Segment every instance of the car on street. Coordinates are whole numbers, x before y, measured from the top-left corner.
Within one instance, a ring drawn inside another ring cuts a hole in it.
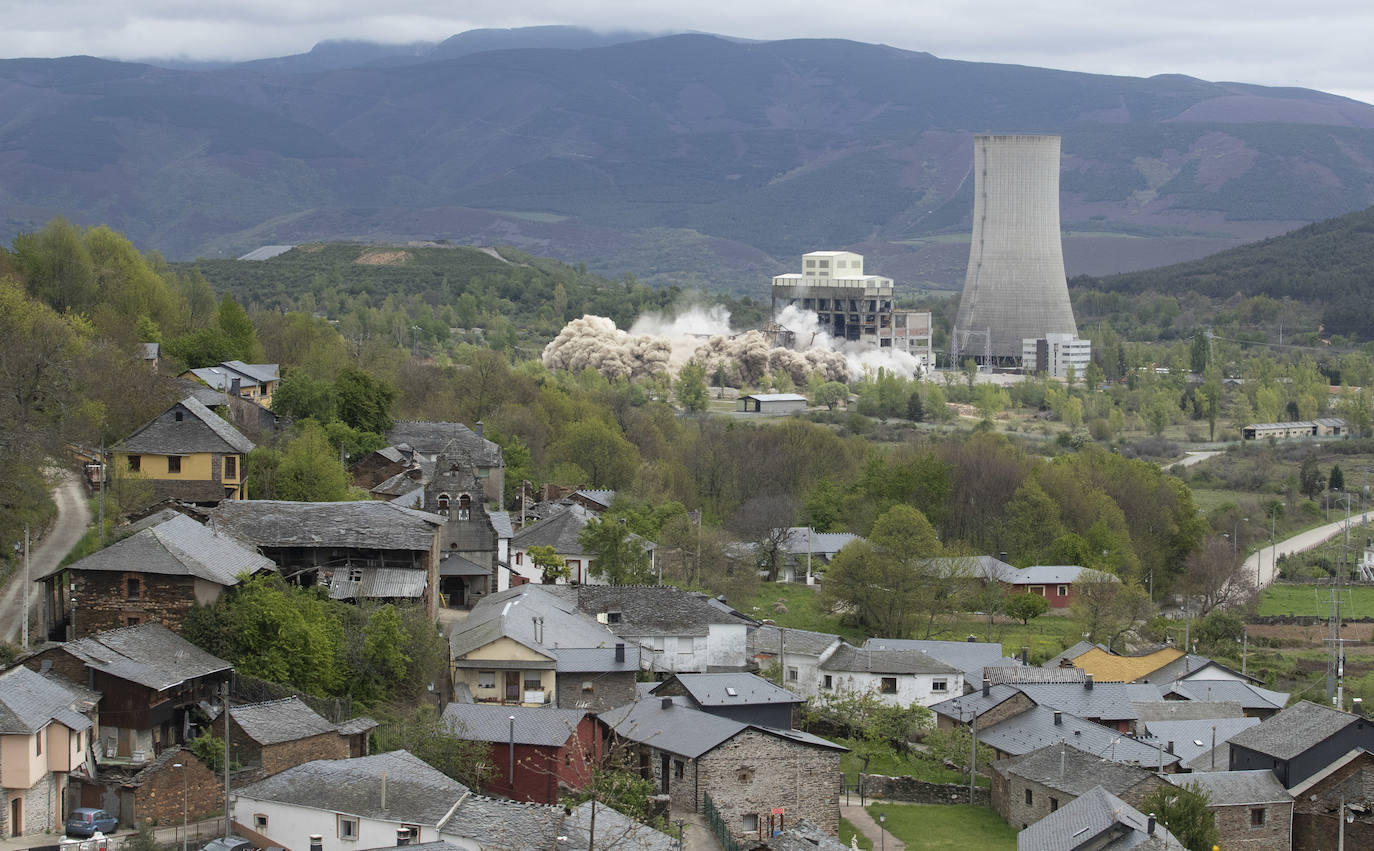
[[[93,808],[78,808],[69,815],[64,824],[64,830],[67,836],[76,837],[90,837],[97,831],[106,834],[114,833],[119,820],[104,810]]]

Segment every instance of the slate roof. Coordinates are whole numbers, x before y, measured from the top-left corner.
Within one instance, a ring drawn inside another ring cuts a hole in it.
[[[1104,726],[1063,712],[1059,726],[1054,724],[1054,710],[1041,706],[1037,706],[978,731],[979,740],[999,751],[1013,755],[1021,755],[1053,743],[1067,742],[1082,750],[1118,761],[1137,764],[1147,767],[1169,766],[1179,761],[1176,755],[1164,753],[1161,749]]]
[[[586,556],[590,553],[583,548],[578,539],[583,529],[595,514],[581,505],[569,504],[556,513],[535,523],[527,525],[513,536],[510,546],[523,550],[535,546],[550,546],[560,555]]]
[[[564,815],[561,807],[469,795],[464,799],[450,818],[440,826],[440,835],[475,840],[485,851],[543,851],[554,848],[576,851],[588,847],[583,836],[564,832]],[[464,847],[473,847],[465,842]]]
[[[440,516],[373,500],[323,503],[264,500],[226,500],[210,512],[211,519],[239,539],[261,547],[354,547],[376,551],[380,549],[396,550],[429,551],[434,541],[435,530],[446,521]]]
[[[1181,655],[1174,661],[1161,667],[1147,675],[1144,681],[1157,684],[1169,683],[1186,676],[1197,672],[1207,665],[1213,664],[1211,659],[1195,654],[1187,653]],[[1234,672],[1238,677],[1240,672]]]
[[[862,539],[857,535],[848,532],[830,533],[817,532],[806,527],[789,527],[781,542],[781,549],[786,552],[795,556],[804,556],[809,552],[814,556],[831,558],[850,542]]]
[[[477,604],[467,618],[457,624],[450,638],[451,656],[460,667],[491,666],[491,660],[479,660],[469,663],[462,657],[504,636],[549,659],[545,666],[572,671],[587,671],[589,662],[599,660],[607,666],[597,670],[640,670],[640,646],[620,638],[608,628],[574,609],[567,598],[551,593],[554,588],[567,586],[523,585],[485,598]],[[614,649],[617,644],[626,644],[624,662],[614,662]],[[591,649],[604,650],[604,656],[582,652]],[[536,629],[535,618],[541,619],[541,628]],[[538,665],[527,663],[532,669]]]
[[[66,570],[112,572],[131,572],[200,578],[224,586],[237,585],[240,575],[252,575],[262,571],[274,571],[278,568],[272,561],[227,535],[212,529],[187,516],[173,512],[169,519],[131,535],[70,565],[56,567],[37,579],[43,579]]]
[[[492,573],[490,569],[474,562],[457,553],[447,552],[441,558],[438,571],[440,576],[486,576]]]
[[[387,440],[392,445],[407,444],[418,452],[433,456],[446,451],[450,443],[456,442],[466,456],[478,466],[487,467],[503,466],[501,449],[499,445],[478,435],[467,426],[460,423],[420,421],[397,421],[387,433]]]
[[[1262,724],[1233,736],[1229,741],[1233,747],[1238,746],[1282,760],[1292,759],[1356,722],[1369,723],[1358,716],[1304,700],[1265,720]]]
[[[1156,699],[1152,702],[1132,702],[1137,712],[1139,721],[1181,721],[1220,718],[1238,718],[1244,716],[1244,711],[1238,703]]]
[[[73,730],[80,731],[90,728],[93,723],[76,708],[86,703],[83,695],[26,667],[20,665],[0,675],[0,734],[34,734],[55,721]]]
[[[1219,745],[1228,741],[1237,734],[1261,723],[1261,719],[1249,717],[1194,720],[1152,721],[1145,724],[1148,740],[1161,747],[1173,742],[1173,751],[1184,763],[1188,763],[1209,752],[1213,747],[1213,729],[1215,728],[1215,743]],[[1224,768],[1230,765],[1218,763]]]
[[[188,396],[134,432],[122,442],[112,448],[117,451],[135,454],[143,453],[168,455],[202,453],[244,454],[256,447],[249,439],[195,398]],[[174,416],[178,409],[189,415],[177,423]]]
[[[240,382],[240,387],[260,386],[279,379],[279,364],[248,364],[238,360],[230,360],[211,367],[188,370],[214,390],[231,390],[233,379],[238,378]]]
[[[917,650],[939,661],[963,671],[967,685],[980,686],[986,667],[1015,667],[1015,660],[1003,656],[1001,643],[956,641],[914,640],[902,639],[870,638],[862,645],[866,649]]]
[[[560,597],[585,615],[592,617],[604,612],[620,611],[621,623],[608,625],[613,632],[622,636],[706,636],[711,625],[743,625],[739,618],[713,605],[710,597],[700,592],[684,591],[672,586],[555,585],[543,587],[550,593]]]
[[[859,648],[844,642],[817,666],[822,670],[852,672],[868,672],[880,674],[962,674],[959,669],[944,663],[918,650],[871,650]]]
[[[492,511],[488,510],[487,515],[498,538],[505,539],[512,539],[514,532],[510,512],[506,511]]]
[[[1016,570],[1009,574],[1005,573],[999,577],[1000,581],[1015,585],[1040,585],[1069,584],[1092,575],[1099,574],[1106,576],[1113,575],[1075,565],[1036,565]]]
[[[1094,647],[1073,659],[1073,665],[1091,674],[1099,682],[1129,683],[1148,677],[1159,669],[1184,657],[1183,651],[1175,648],[1162,648],[1153,652],[1137,656],[1122,656]]]
[[[936,713],[966,723],[974,717],[982,714],[1020,693],[1019,689],[1009,685],[992,685],[989,689],[989,694],[985,697],[981,688],[968,693],[932,705],[930,709]]]
[[[985,667],[982,675],[988,678],[991,684],[1020,684],[1068,683],[1083,684],[1086,680],[1085,672],[1077,668],[1049,668],[1022,665]]]
[[[982,555],[978,556],[944,557],[928,559],[922,563],[935,567],[946,575],[951,574],[965,575],[985,579],[996,579],[1009,572],[1015,572],[1017,568],[992,556]]]
[[[1356,760],[1363,760],[1367,763],[1371,763],[1371,752],[1363,748],[1357,747],[1330,762],[1318,771],[1305,779],[1288,790],[1295,800],[1299,800],[1308,795],[1309,790],[1323,784],[1336,773],[1341,771]]]
[[[600,713],[599,717],[622,738],[690,758],[698,758],[749,728],[778,737],[831,750],[843,751],[847,748],[798,730],[786,730],[741,722],[692,708],[687,697],[652,697],[646,700],[640,700]]]
[[[611,489],[581,489],[568,496],[570,497],[580,496],[605,508],[609,508],[614,500],[617,491]]]
[[[583,711],[545,707],[527,707],[469,703],[448,703],[443,712],[442,719],[447,729],[460,738],[467,740],[490,742],[509,742],[512,736],[510,717],[514,715],[514,741],[518,744],[558,747],[564,745],[576,733],[577,727],[586,716]]]
[[[754,674],[741,672],[737,673],[687,673],[677,674],[665,682],[676,680],[699,706],[729,706],[804,703],[803,698]]]
[[[155,621],[95,634],[61,645],[64,650],[82,661],[88,667],[159,691],[199,677],[230,670],[231,663],[213,656]]]
[[[1165,695],[1174,695],[1193,701],[1239,703],[1244,709],[1275,710],[1282,709],[1288,702],[1289,694],[1262,688],[1244,682],[1228,680],[1178,680],[1162,689]]]
[[[839,639],[839,635],[768,625],[762,625],[749,631],[748,646],[750,655],[768,654],[775,657],[781,650],[786,653],[819,657],[822,653]]]
[[[386,821],[437,825],[469,790],[404,750],[399,750],[357,758],[314,761],[298,765],[237,790],[239,797],[280,803]],[[382,806],[382,777],[386,775],[386,805]]]
[[[1061,667],[1061,662],[1066,660],[1070,661],[1094,648],[1105,650],[1104,646],[1095,644],[1085,641],[1081,641],[1074,644],[1062,652],[1043,663],[1040,667],[1051,668]]]
[[[1211,771],[1167,775],[1166,779],[1178,786],[1197,786],[1208,793],[1211,807],[1256,804],[1285,803],[1293,801],[1292,797],[1269,769],[1239,771]]]
[[[292,697],[266,702],[231,707],[229,713],[234,722],[238,724],[249,738],[262,745],[271,745],[338,731],[338,727],[315,712],[297,697]]]
[[[1153,772],[1142,767],[1112,761],[1062,742],[1043,747],[1028,753],[994,762],[992,767],[1003,775],[1014,775],[1075,796],[1081,795],[1099,786],[1113,794],[1123,794],[1152,776]]]
[[[610,851],[673,851],[679,847],[674,838],[643,823],[631,819],[618,811],[603,804],[596,804],[595,809],[595,842],[583,846]],[[563,824],[567,830],[589,836],[592,826],[593,817],[592,802],[588,801],[575,808]]]
[[[1021,684],[1016,686],[1038,704],[1086,718],[1102,719],[1114,721],[1131,720],[1138,718],[1123,683],[1095,683],[1091,689],[1084,684],[1060,683],[1041,683],[1037,684]]]
[[[1090,846],[1101,851],[1120,851],[1133,848],[1178,848],[1183,847],[1164,826],[1156,824],[1154,836],[1147,835],[1148,817],[1100,787],[1095,787],[1017,834],[1017,851],[1069,851],[1087,846],[1095,839],[1115,829],[1123,831],[1123,835],[1109,842]]]
[[[559,673],[599,673],[615,671],[638,671],[640,666],[640,647],[633,643],[627,642],[625,648],[625,660],[618,662],[614,659],[615,653],[614,647],[596,648],[576,648],[560,647],[556,649],[557,659],[555,667]]]
[[[339,724],[337,728],[340,735],[349,736],[365,733],[379,726],[378,722],[366,716],[360,716],[345,721]]]
[[[1163,695],[1158,686],[1148,683],[1126,683],[1126,694],[1135,706],[1143,703],[1157,703],[1163,701]],[[1174,703],[1181,703],[1187,701],[1170,701]]]

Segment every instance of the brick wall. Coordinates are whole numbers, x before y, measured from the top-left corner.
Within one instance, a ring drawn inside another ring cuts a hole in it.
[[[601,673],[561,673],[556,675],[557,704],[559,708],[584,709],[593,712],[602,712],[636,700],[636,675],[634,671]],[[583,691],[583,684],[592,683],[592,692]]]
[[[1293,803],[1283,803],[1258,805],[1220,806],[1211,807],[1220,836],[1221,846],[1227,849],[1286,849],[1292,846],[1291,828],[1293,811]],[[1252,826],[1252,809],[1265,809],[1265,824],[1260,827]]]
[[[178,750],[171,755],[166,751],[155,765],[146,770],[142,783],[135,791],[135,811],[131,817],[139,821],[152,820],[161,825],[180,824],[183,817],[183,789],[184,787],[187,815],[192,822],[224,811],[223,777],[213,773],[207,765],[189,751]],[[121,824],[132,824],[127,813],[121,813]],[[172,766],[179,761],[184,767],[179,769]]]
[[[76,622],[76,638],[130,625],[130,618],[138,618],[140,622],[156,621],[179,633],[187,613],[195,603],[193,578],[132,572],[126,573],[107,571],[81,571],[74,573],[76,596],[80,609]],[[128,600],[127,577],[137,578],[139,585],[139,599]]]
[[[750,728],[697,759],[697,775],[700,790],[709,791],[725,824],[737,835],[746,835],[742,816],[753,813],[765,824],[772,807],[784,807],[789,817],[804,816],[832,835],[837,835],[841,785],[840,752],[789,741]]]
[[[928,782],[909,776],[859,775],[865,797],[926,804],[969,804],[969,790],[967,784],[941,784]],[[973,803],[982,806],[990,806],[990,793],[988,787],[975,786]]]

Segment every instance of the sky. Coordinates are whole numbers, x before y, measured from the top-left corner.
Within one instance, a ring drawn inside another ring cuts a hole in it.
[[[387,42],[436,41],[469,29],[559,24],[653,32],[695,31],[766,40],[793,38],[842,38],[928,52],[943,58],[1028,65],[1086,72],[1140,76],[1175,73],[1211,80],[1318,89],[1374,103],[1374,54],[1369,43],[1374,30],[1374,3],[1351,0],[1218,0],[1184,3],[1173,0],[1057,0],[1033,4],[1020,0],[850,0],[820,3],[815,0],[580,0],[196,0],[0,0],[0,58],[90,55],[113,58],[251,59],[305,52],[319,40],[347,38]]]

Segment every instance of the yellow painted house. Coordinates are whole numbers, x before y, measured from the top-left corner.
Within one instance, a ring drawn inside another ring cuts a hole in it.
[[[170,498],[197,503],[217,503],[224,499],[245,499],[247,495],[245,459],[255,445],[235,428],[193,397],[187,397],[136,431],[112,449],[118,470],[134,472],[152,481],[156,499]]]

